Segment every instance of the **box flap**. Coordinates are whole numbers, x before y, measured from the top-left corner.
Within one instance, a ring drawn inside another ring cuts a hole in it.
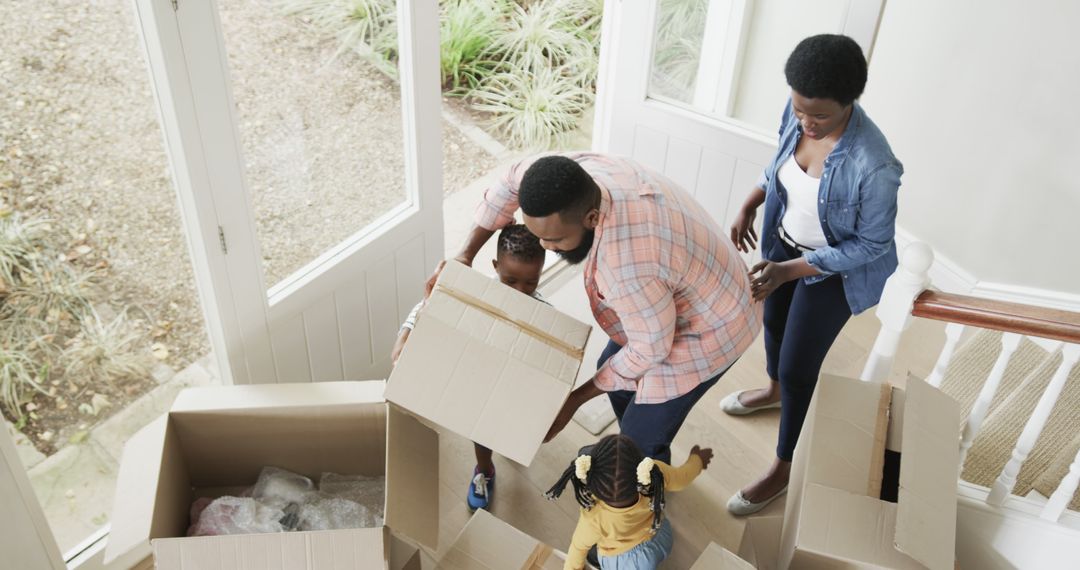
[[[913,569],[922,568],[919,564],[894,548],[893,544],[896,516],[896,505],[877,499],[811,483],[803,491],[803,518],[800,522],[799,543],[791,566],[799,567],[801,563],[800,554],[804,552],[835,560],[845,560],[869,566],[897,569]]]
[[[525,570],[544,569],[552,557],[551,548],[515,528],[484,510],[477,510],[436,566],[436,570]]]
[[[296,408],[319,408],[329,405],[344,405],[378,403],[383,402],[384,381],[379,380],[363,381],[322,382],[193,387],[182,390],[177,396],[171,409],[172,412],[206,412]]]
[[[690,570],[754,570],[754,566],[743,560],[722,547],[718,544],[712,541],[698,558]]]
[[[797,548],[801,548],[802,536],[806,526],[803,522],[813,516],[804,505],[803,492],[810,484],[818,484],[839,489],[857,495],[879,496],[881,483],[888,416],[887,412],[891,391],[888,385],[861,381],[822,373],[814,394],[794,454],[784,515],[779,567],[788,567]]]
[[[370,528],[307,532],[298,532],[157,539],[152,542],[157,570],[346,570],[386,568],[388,551],[387,534],[383,528]]]
[[[551,307],[457,263],[448,263],[419,317],[387,385],[386,399],[409,411],[483,445],[522,464],[529,465],[553,419],[573,387],[591,327],[561,313]]]
[[[947,395],[912,376],[907,381],[905,416],[895,543],[896,547],[933,570],[954,568],[957,499],[957,476],[959,464],[959,450],[958,437],[961,416],[959,404]]]
[[[438,434],[415,418],[403,412],[391,404],[387,409],[386,480],[386,499],[385,518],[387,526],[397,532],[433,549],[438,548],[439,502],[439,443]]]
[[[812,398],[817,401],[812,432],[807,434],[808,459],[805,483],[817,483],[846,491],[875,497],[879,496],[888,420],[888,407],[892,388],[885,384],[871,383],[823,373]],[[800,436],[797,448],[803,446],[804,438]]]
[[[392,534],[391,533],[390,543],[389,570],[422,570],[420,549]]]
[[[186,511],[191,501],[191,490],[177,445],[166,414],[146,425],[127,441],[119,467],[117,481],[117,491],[114,501],[109,537],[106,548],[105,562],[111,562],[133,550],[148,547],[150,538],[183,532],[187,521]]]
[[[752,517],[747,519],[738,555],[759,570],[774,570],[778,569],[783,516]]]

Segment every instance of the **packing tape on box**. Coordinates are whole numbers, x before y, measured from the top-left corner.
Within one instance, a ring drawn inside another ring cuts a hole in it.
[[[552,553],[552,548],[546,544],[538,543],[529,557],[522,570],[532,570],[542,568]]]
[[[517,327],[530,336],[560,351],[577,360],[584,359],[584,348],[577,348],[549,334],[526,323],[518,322],[504,311],[480,299],[442,284],[436,284],[435,291],[442,292],[463,303],[479,310],[495,318],[511,324]]]

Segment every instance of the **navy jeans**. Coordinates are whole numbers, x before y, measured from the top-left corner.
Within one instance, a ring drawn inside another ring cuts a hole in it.
[[[645,456],[671,464],[670,445],[690,411],[697,402],[722,376],[722,372],[703,382],[688,393],[663,403],[641,404],[634,402],[636,391],[612,391],[607,394],[613,409],[618,419],[621,433],[631,438],[638,446]],[[598,360],[597,370],[622,347],[610,339],[608,344]]]
[[[781,417],[776,454],[782,460],[790,462],[826,355],[851,314],[845,295],[842,279],[838,274],[808,286],[800,279],[782,284],[765,299],[763,324],[767,371],[771,379],[779,382],[781,391]],[[785,245],[783,249],[792,259],[801,255]]]

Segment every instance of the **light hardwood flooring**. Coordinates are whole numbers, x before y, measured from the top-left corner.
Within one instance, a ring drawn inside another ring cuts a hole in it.
[[[688,569],[711,541],[736,552],[745,522],[728,514],[724,506],[730,496],[765,470],[774,457],[779,412],[772,410],[741,418],[730,417],[719,410],[719,401],[729,392],[766,385],[764,350],[760,337],[718,384],[705,395],[690,414],[672,446],[674,463],[683,461],[694,443],[713,448],[715,455],[712,465],[686,490],[668,495],[667,513],[676,532],[673,553],[661,568],[671,570]],[[543,446],[528,468],[496,455],[497,487],[491,512],[524,532],[560,550],[565,550],[577,520],[578,508],[571,491],[555,502],[546,501],[541,495],[553,484],[579,448],[598,439],[573,422],[552,442]],[[442,429],[440,452],[440,546],[437,552],[425,554],[425,568],[430,568],[430,557],[442,555],[470,517],[465,505],[465,495],[474,464],[472,442]],[[837,339],[822,371],[856,377],[861,371],[880,327],[872,310],[852,319]],[[944,325],[933,321],[915,320],[905,336],[896,359],[916,375],[924,378],[932,368],[944,340]],[[555,307],[586,322],[593,323],[578,271],[572,268],[542,291]],[[601,329],[595,327],[579,380],[591,377],[597,356],[607,340]],[[760,515],[783,514],[784,504],[782,498],[765,509]],[[615,433],[617,426],[613,424],[606,433]]]

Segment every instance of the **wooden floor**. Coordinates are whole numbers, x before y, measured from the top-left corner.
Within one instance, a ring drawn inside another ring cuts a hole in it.
[[[673,443],[673,463],[681,463],[694,443],[713,448],[715,456],[710,468],[686,490],[668,495],[667,513],[675,531],[674,551],[662,569],[688,569],[707,545],[713,541],[735,552],[743,531],[743,521],[728,514],[724,506],[730,495],[763,472],[773,459],[779,412],[772,410],[741,418],[729,417],[718,408],[719,400],[732,391],[766,385],[763,349],[761,338],[696,406]],[[553,503],[541,496],[555,481],[580,447],[598,439],[573,422],[554,441],[543,446],[530,467],[525,467],[496,455],[497,488],[491,512],[519,529],[560,550],[566,549],[577,519],[578,508],[571,491]],[[440,548],[434,555],[439,557],[469,519],[464,498],[474,464],[472,443],[443,429],[441,441]],[[871,311],[853,318],[843,330],[827,359],[822,371],[858,377],[880,326]],[[944,341],[943,324],[916,319],[898,351],[897,361],[922,378],[929,373]],[[542,291],[555,307],[584,321],[593,323],[578,272],[570,269]],[[593,374],[595,361],[607,338],[597,326],[593,333],[579,380],[587,379]],[[779,499],[760,514],[783,514],[784,503]],[[618,428],[612,424],[607,433],[614,433]]]

